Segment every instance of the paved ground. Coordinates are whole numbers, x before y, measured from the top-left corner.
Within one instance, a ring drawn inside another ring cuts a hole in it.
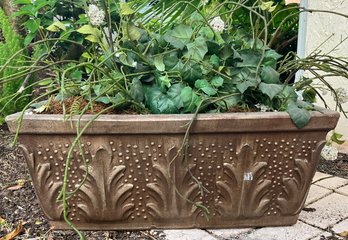
[[[300,219],[296,225],[288,227],[272,227],[253,229],[249,228],[241,229],[203,230],[198,229],[190,230],[164,230],[167,240],[256,240],[301,240],[342,239],[346,240],[348,237],[341,237],[338,235],[348,231],[348,179],[340,178],[317,172],[313,180],[313,184],[309,193],[306,204],[306,211],[302,211],[300,215]]]

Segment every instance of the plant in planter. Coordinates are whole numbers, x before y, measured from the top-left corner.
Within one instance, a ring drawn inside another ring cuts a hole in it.
[[[44,90],[30,105],[36,109],[7,117],[10,130],[19,132],[22,145],[42,208],[53,225],[58,228],[101,229],[136,229],[156,227],[223,227],[285,225],[295,223],[305,200],[327,132],[336,126],[338,113],[316,107],[311,103],[316,90],[312,85],[314,79],[320,80],[338,96],[317,70],[346,77],[347,60],[315,53],[304,59],[299,59],[292,53],[282,56],[268,46],[268,23],[263,14],[272,10],[272,5],[229,2],[204,6],[206,13],[188,3],[195,11],[190,17],[178,20],[166,27],[168,23],[165,12],[159,16],[160,21],[142,24],[143,15],[134,10],[140,1],[133,1],[134,5],[123,2],[95,1],[86,8],[86,15],[80,15],[79,19],[54,17],[38,42],[32,43],[46,56],[36,61],[26,74],[49,68],[48,77],[36,83]],[[231,27],[233,12],[244,8],[262,27],[251,33]],[[81,50],[79,61],[63,59],[56,47],[65,44],[78,45]],[[299,69],[311,70],[314,75],[313,79],[305,79],[293,84],[291,75]],[[302,91],[303,101],[298,101],[298,91]]]

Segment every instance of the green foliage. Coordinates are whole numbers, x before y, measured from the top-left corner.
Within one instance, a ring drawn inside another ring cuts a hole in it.
[[[308,121],[316,93],[312,86],[313,81],[304,80],[294,85],[291,78],[297,70],[321,66],[316,55],[311,61],[296,59],[295,55],[287,54],[286,59],[273,48],[279,49],[279,39],[296,29],[298,8],[291,6],[285,6],[284,1],[228,1],[212,0],[204,4],[200,1],[183,2],[159,0],[157,4],[146,0],[136,0],[125,2],[102,0],[92,5],[84,0],[76,1],[63,5],[59,0],[45,0],[27,1],[18,0],[22,7],[15,15],[28,18],[24,24],[28,32],[25,44],[38,39],[34,44],[43,54],[49,55],[41,64],[51,66],[50,78],[39,83],[39,87],[52,91],[54,99],[62,101],[71,97],[82,97],[91,103],[95,101],[114,106],[119,110],[131,108],[139,112],[149,112],[158,114],[169,113],[225,112],[235,108],[274,111],[287,111],[297,126],[302,128]],[[323,67],[342,76],[347,62],[340,59],[338,64]],[[297,90],[302,90],[302,99],[310,103],[304,104],[298,101]],[[91,6],[100,19],[94,19],[89,14]]]
[[[19,111],[21,111],[28,101],[28,98],[19,95],[13,100],[12,97],[19,89],[21,85],[21,79],[14,78],[5,82],[0,82],[0,99],[2,99],[0,102],[0,123],[3,122],[4,118],[9,114]],[[0,7],[0,27],[3,39],[0,43],[0,70],[14,54],[22,48],[22,41],[19,36],[14,30],[11,25],[8,19],[2,9]],[[20,55],[16,56],[13,60],[9,62],[8,66],[3,69],[0,73],[0,79],[5,78],[11,76],[15,74],[19,71],[19,67],[23,66],[24,57]]]

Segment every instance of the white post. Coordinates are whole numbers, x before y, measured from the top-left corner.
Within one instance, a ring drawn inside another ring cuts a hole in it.
[[[297,53],[298,57],[303,58],[305,57],[306,51],[306,45],[307,31],[308,13],[306,12],[302,12],[304,13],[300,13],[299,20],[298,39],[297,49]],[[303,70],[299,71],[298,71],[296,75],[296,81],[297,81],[303,76],[304,72]],[[306,8],[308,8],[308,0],[302,0],[300,6]]]

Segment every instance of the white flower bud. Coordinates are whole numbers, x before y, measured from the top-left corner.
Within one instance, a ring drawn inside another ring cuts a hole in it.
[[[132,63],[132,67],[137,68],[138,63],[135,61]]]
[[[329,160],[333,161],[337,159],[338,155],[338,149],[332,146],[326,145],[323,149],[321,153],[321,155],[325,160]]]
[[[99,26],[103,24],[104,22],[105,16],[105,12],[98,7],[98,6],[94,4],[90,4],[92,5],[89,5],[87,15],[89,19],[91,24],[94,26]]]
[[[339,102],[341,104],[347,103],[348,101],[348,94],[346,90],[344,88],[340,87],[341,88],[336,89],[337,99],[335,95],[335,100]]]

